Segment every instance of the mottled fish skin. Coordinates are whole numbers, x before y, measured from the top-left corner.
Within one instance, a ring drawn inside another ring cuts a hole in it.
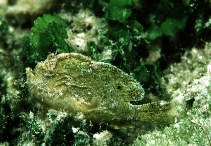
[[[58,110],[63,110],[75,114],[80,113],[84,114],[85,118],[94,122],[101,123],[118,123],[135,120],[142,121],[156,121],[168,116],[168,112],[171,108],[171,105],[167,103],[157,103],[141,105],[132,105],[130,101],[140,101],[144,96],[144,91],[142,87],[135,79],[116,67],[110,64],[101,62],[96,62],[85,56],[77,53],[62,53],[62,54],[50,56],[43,62],[37,64],[34,70],[30,68],[26,68],[27,82],[29,88],[29,92],[40,102],[47,107]]]

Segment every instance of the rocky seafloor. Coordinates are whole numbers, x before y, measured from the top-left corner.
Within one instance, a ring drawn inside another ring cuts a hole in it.
[[[152,145],[172,146],[179,145],[200,146],[211,145],[211,45],[210,40],[211,20],[209,12],[211,3],[209,0],[199,3],[185,0],[177,3],[172,3],[167,0],[157,2],[159,6],[152,5],[152,10],[149,5],[151,1],[147,2],[139,0],[128,0],[122,1],[122,5],[118,4],[119,0],[103,1],[98,0],[82,1],[63,1],[39,0],[35,1],[19,0],[2,0],[0,3],[0,45],[0,145],[4,146],[11,145],[76,145],[92,145],[97,146],[112,145],[135,145],[133,146]],[[86,119],[83,114],[79,113],[75,115],[64,110],[57,110],[46,107],[30,94],[30,90],[26,81],[26,73],[25,69],[28,67],[34,67],[37,63],[46,59],[49,52],[58,54],[61,47],[70,48],[69,52],[74,52],[81,53],[95,60],[110,63],[131,75],[142,85],[145,90],[146,100],[144,103],[157,102],[164,100],[172,102],[173,110],[175,117],[169,123],[163,123],[159,121],[151,121],[141,124],[115,125],[111,125],[107,123],[100,124]],[[53,30],[45,28],[45,23],[50,23],[54,21],[46,22],[50,18],[60,21],[53,16],[57,14],[70,26],[66,28],[67,34],[56,32],[61,29],[54,29],[54,24],[47,26]],[[174,15],[184,8],[187,15],[182,18]],[[40,50],[39,43],[44,48],[49,45],[56,50]],[[37,39],[38,33],[45,34],[44,41]],[[175,11],[173,15],[167,13],[170,5]],[[26,49],[38,49],[38,51],[31,55]],[[162,74],[153,73],[155,65]],[[94,5],[103,5],[103,10],[98,10]],[[143,20],[145,15],[139,15],[139,10],[145,14],[149,19]],[[29,37],[30,43],[27,44],[24,40],[25,36]],[[64,42],[64,39],[57,36],[66,36],[64,45],[57,42]],[[34,27],[39,28],[43,27],[44,33],[41,29],[36,31]],[[123,16],[116,12],[115,9],[119,9]],[[136,26],[137,22],[144,24],[142,29],[139,24]],[[182,3],[181,8],[176,7],[178,3]],[[137,27],[134,32],[131,26]],[[46,45],[45,42],[49,41],[53,41]],[[183,26],[183,19],[187,26]],[[106,11],[112,11],[112,15]],[[162,14],[159,12],[166,12],[167,14]],[[42,17],[44,21],[39,21]],[[90,46],[90,42],[95,45]],[[96,49],[96,45],[101,47]],[[181,24],[176,26],[177,22]],[[43,55],[42,51],[47,53]]]

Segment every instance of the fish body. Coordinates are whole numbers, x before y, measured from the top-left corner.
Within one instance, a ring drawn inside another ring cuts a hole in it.
[[[135,101],[141,101],[144,96],[144,90],[138,81],[137,82],[134,78],[118,68],[110,64],[106,63],[93,61],[89,57],[76,53],[64,53],[56,55],[50,56],[44,61],[37,64],[34,70],[30,68],[26,68],[27,82],[31,95],[44,105],[49,108],[66,111],[72,114],[82,113],[86,119],[99,123],[118,123],[134,121],[155,121],[161,119],[167,115],[172,106],[168,103],[159,103],[136,105],[130,104]]]

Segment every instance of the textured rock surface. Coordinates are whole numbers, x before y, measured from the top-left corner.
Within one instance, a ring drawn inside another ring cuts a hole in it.
[[[13,15],[11,16],[16,15],[20,16],[31,15],[35,15],[40,14],[45,11],[48,10],[50,10],[56,3],[56,1],[50,0],[29,0],[31,1],[25,0],[18,0],[14,6],[9,6],[7,11],[7,15]],[[36,2],[36,6],[35,4]]]
[[[164,79],[167,89],[173,100],[181,103],[189,99],[193,98],[194,100],[192,109],[188,111],[184,117],[175,119],[175,123],[173,123],[169,126],[161,130],[155,130],[144,135],[140,135],[134,142],[133,146],[143,145],[147,145],[151,146],[156,145],[172,146],[179,145],[211,145],[211,135],[210,137],[211,129],[211,68],[211,43],[207,43],[203,49],[199,49],[194,48],[184,54],[181,59],[181,62],[173,64],[166,70],[165,74]],[[180,110],[178,106],[176,110]]]

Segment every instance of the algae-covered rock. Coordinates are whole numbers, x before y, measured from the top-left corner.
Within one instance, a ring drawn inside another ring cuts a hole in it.
[[[17,15],[17,16],[34,15],[41,14],[41,13],[46,11],[50,9],[54,6],[55,6],[57,1],[49,0],[30,0],[32,1],[24,0],[17,0],[17,1],[14,6],[9,6],[7,11],[6,14],[9,15],[13,16]]]

